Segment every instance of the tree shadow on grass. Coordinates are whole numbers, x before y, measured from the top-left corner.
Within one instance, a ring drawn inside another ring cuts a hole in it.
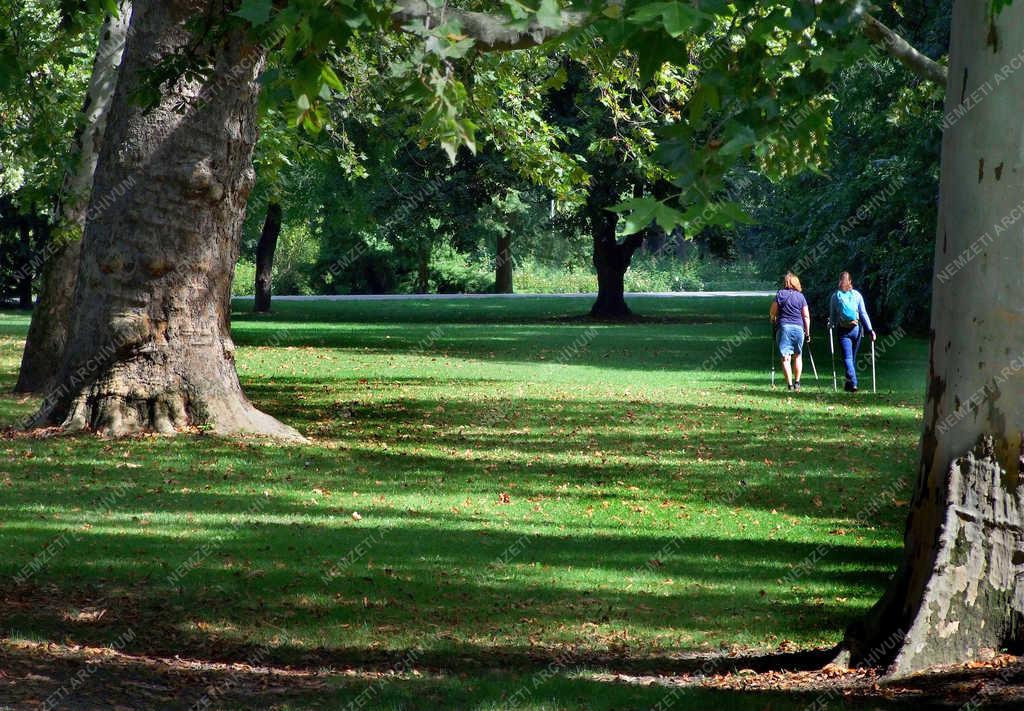
[[[312,323],[283,319],[278,322],[237,322],[232,334],[238,346],[311,347],[336,349],[360,355],[407,356],[450,358],[499,363],[551,364],[554,360],[569,365],[644,371],[689,372],[697,379],[712,371],[724,373],[739,371],[768,371],[764,344],[749,336],[758,325],[743,316],[708,315],[695,318],[681,317],[671,322],[618,324],[556,321],[480,323],[454,323],[434,322],[414,323],[370,322]],[[915,350],[901,343],[896,349]]]
[[[152,656],[187,656],[218,661],[243,660],[262,639],[272,646],[267,658],[283,664],[326,665],[393,664],[396,656],[417,647],[426,667],[442,669],[452,664],[507,668],[543,666],[559,654],[615,672],[682,673],[694,665],[668,651],[693,645],[682,639],[724,640],[738,637],[813,636],[841,628],[864,610],[820,593],[837,588],[868,600],[877,595],[893,562],[884,550],[843,545],[824,550],[812,543],[665,536],[640,538],[610,534],[534,534],[455,527],[444,521],[404,520],[388,510],[372,514],[392,522],[393,528],[356,527],[339,521],[333,526],[279,523],[280,511],[240,518],[236,525],[208,523],[190,539],[174,537],[164,530],[126,532],[124,519],[83,529],[68,520],[71,535],[39,572],[25,576],[27,560],[20,556],[1,565],[2,579],[23,582],[0,586],[0,616],[7,628],[51,640],[98,645],[130,630],[135,635],[124,651]],[[32,514],[7,511],[4,543],[21,552],[44,551],[58,538]]]
[[[374,397],[341,397],[298,378],[290,382],[255,381],[249,388],[263,409],[325,439],[327,446],[289,447],[207,437],[173,441],[129,440],[114,445],[91,437],[23,441],[27,456],[12,459],[8,468],[31,482],[39,463],[58,457],[69,483],[90,479],[98,469],[123,468],[130,462],[114,453],[139,459],[128,479],[152,469],[151,488],[169,488],[159,470],[175,471],[183,464],[210,469],[208,485],[219,480],[237,482],[245,471],[253,487],[274,483],[278,471],[314,487],[354,490],[437,490],[437,484],[494,500],[504,491],[520,502],[534,498],[573,501],[582,509],[611,500],[641,506],[704,503],[827,519],[855,518],[871,503],[869,523],[902,519],[896,500],[907,498],[914,453],[891,434],[912,427],[913,416],[864,408],[852,413],[824,411],[780,413],[747,405],[702,405],[681,410],[673,402],[654,400],[620,402],[594,399],[521,397],[509,402],[489,394],[481,400],[400,394],[393,399]],[[49,473],[44,481],[8,492],[16,500],[61,500]],[[414,380],[433,388],[432,377]],[[477,385],[488,390],[492,383],[484,378]]]
[[[601,673],[562,657],[545,664],[539,658],[533,668],[513,669],[449,666],[437,671],[423,666],[414,649],[385,669],[362,665],[348,668],[283,666],[266,663],[260,655],[221,665],[200,659],[127,656],[100,649],[71,649],[57,645],[0,643],[5,675],[0,680],[0,703],[59,701],[61,707],[76,709],[106,708],[317,709],[389,708],[393,710],[554,708],[605,711],[628,709],[674,709],[682,711],[805,711],[810,708],[837,711],[897,710],[923,707],[953,709],[982,704],[991,709],[1018,709],[1024,696],[1024,665],[999,670],[979,669],[949,671],[879,687],[868,674],[840,678],[800,671],[820,667],[829,651],[741,657],[707,656],[700,667],[671,676],[637,676]],[[715,677],[717,683],[705,684],[706,672],[733,674],[742,667],[743,677]]]
[[[471,490],[497,492],[496,487],[515,487],[520,495],[554,495],[556,484],[611,488],[614,481],[641,481],[649,499],[691,497],[695,491],[704,492],[707,501],[817,517],[844,517],[857,513],[882,490],[889,491],[889,501],[878,509],[883,517],[892,517],[892,502],[903,497],[910,484],[900,487],[892,466],[910,456],[892,436],[892,432],[911,428],[916,418],[910,413],[881,413],[867,406],[855,412],[776,412],[747,405],[703,405],[680,411],[675,403],[658,401],[624,402],[577,398],[439,399],[432,395],[383,400],[350,400],[307,410],[321,414],[317,424],[306,420],[305,431],[321,426],[321,435],[347,442],[348,455],[368,468],[419,481],[427,471],[450,477],[476,477],[464,485]],[[258,383],[250,388],[270,413],[288,420],[288,414],[278,410],[300,399],[316,397],[315,389],[298,384]],[[469,458],[455,458],[450,453],[470,450]],[[386,450],[374,442],[392,442]],[[903,479],[910,479],[910,461]]]
[[[844,699],[842,695],[811,691],[744,692],[647,683],[639,684],[596,676],[573,664],[558,663],[517,671],[452,667],[440,672],[427,672],[414,655],[398,660],[398,670],[381,673],[371,668],[349,668],[343,675],[337,669],[272,666],[264,662],[223,665],[195,659],[128,656],[92,650],[87,654],[65,648],[44,650],[35,645],[7,644],[0,646],[6,674],[0,681],[0,703],[59,701],[62,708],[262,709],[273,708],[307,709],[380,708],[409,711],[422,709],[545,708],[603,710],[662,707],[680,710],[795,711],[826,697],[831,709],[909,708],[898,700],[868,705],[868,698]],[[782,654],[778,660],[763,658],[773,668],[792,668]],[[760,667],[755,658],[748,663]]]

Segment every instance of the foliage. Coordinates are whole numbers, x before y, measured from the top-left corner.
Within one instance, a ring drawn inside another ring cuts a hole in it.
[[[739,163],[776,179],[824,165],[838,70],[866,53],[856,28],[856,6],[845,1],[812,7],[800,1],[683,4],[646,2],[578,4],[592,13],[587,22],[543,48],[515,53],[478,53],[454,9],[441,23],[415,21],[395,33],[388,4],[374,0],[325,4],[244,0],[232,17],[196,19],[197,24],[213,20],[215,30],[242,23],[272,52],[264,78],[262,134],[256,158],[260,178],[248,216],[242,253],[251,257],[268,200],[284,198],[286,234],[305,229],[319,254],[318,268],[278,280],[295,290],[370,291],[429,288],[432,259],[443,265],[445,289],[471,284],[494,243],[498,224],[515,231],[514,253],[557,269],[586,263],[581,207],[596,174],[613,181],[606,198],[625,214],[623,233],[641,230],[653,221],[666,229],[679,222],[699,240],[748,218],[738,201],[722,189]],[[35,0],[19,10],[25,16],[7,30],[39,26],[13,66],[29,76],[53,56],[78,56],[77,70],[59,75],[84,85],[88,57],[55,29],[69,25],[56,4]],[[69,145],[67,132],[77,114],[78,89],[53,93],[38,108],[59,120],[23,120],[16,124],[33,128],[63,126],[64,137],[27,138],[23,135],[1,143],[30,153],[7,164],[40,167],[39,196],[54,195],[61,171],[35,159],[31,145]],[[497,8],[515,26],[561,24],[556,2],[531,7],[509,0]],[[418,204],[400,224],[390,224],[382,215],[398,194]],[[917,266],[908,275],[891,269],[879,294],[898,292],[900,281],[915,282]],[[903,256],[879,246],[873,264],[885,255],[922,260],[916,245]],[[426,200],[410,198],[423,185],[442,185]],[[911,86],[902,104],[919,108],[923,101]],[[434,154],[429,142],[439,142],[456,166]],[[907,218],[907,230],[925,230],[927,223]],[[495,11],[493,4],[469,3],[463,7]],[[778,223],[778,215],[762,211],[759,218]],[[329,271],[341,259],[346,266],[340,275]],[[49,25],[30,13],[50,12]],[[889,85],[904,83],[899,74],[891,73]],[[95,26],[100,14],[84,15]],[[557,215],[545,209],[553,198]],[[11,50],[0,51],[10,65]]]
[[[255,262],[243,257],[236,263],[232,285],[232,295],[237,297],[240,296],[252,296],[254,289],[256,271]]]
[[[66,14],[68,4],[57,0],[0,0],[0,153],[0,196],[14,196],[28,215],[33,209],[45,211],[58,191],[65,171],[75,157],[68,154],[81,115],[80,111],[90,75],[102,16],[95,14]]]
[[[824,174],[804,174],[776,185],[754,180],[744,194],[757,225],[739,233],[740,249],[758,256],[763,272],[776,280],[788,269],[797,269],[818,315],[825,318],[828,295],[834,290],[840,270],[850,271],[882,328],[889,331],[901,326],[922,330],[928,326],[941,141],[942,95],[929,85],[915,84],[900,87],[906,73],[896,62],[884,57],[868,58],[843,71],[837,81],[837,104],[832,112],[834,126]],[[922,11],[916,21],[922,44],[941,52],[944,37],[948,38],[950,1]]]
[[[596,276],[592,269],[586,266],[558,266],[545,263],[529,257],[517,261],[515,271],[515,288],[518,293],[546,294],[569,293],[594,293],[597,287]]]
[[[448,243],[443,243],[431,252],[429,267],[429,290],[433,293],[484,293],[493,290],[494,274],[487,264],[475,261],[464,253],[457,251]]]
[[[82,120],[81,109],[95,53],[101,14],[72,10],[73,3],[44,0],[17,2],[0,0],[0,300],[6,300],[16,292],[21,302],[31,301],[32,280],[38,270],[37,256],[51,236],[61,187],[66,172],[73,167],[77,157],[72,152],[73,138]]]
[[[674,257],[640,252],[635,257],[625,279],[627,292],[661,292],[739,290],[764,290],[772,288],[772,283],[760,277],[758,266],[749,261],[724,262],[713,258],[703,258],[698,256]],[[519,293],[593,293],[597,287],[596,278],[591,269],[584,267],[554,266],[527,259],[516,263],[516,288]]]

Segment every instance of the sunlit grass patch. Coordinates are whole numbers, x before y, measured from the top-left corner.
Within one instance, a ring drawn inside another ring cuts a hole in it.
[[[150,654],[243,655],[253,645],[267,645],[282,662],[312,653],[354,662],[416,650],[431,659],[476,660],[556,652],[654,659],[700,650],[775,649],[829,645],[876,600],[895,564],[915,458],[925,345],[905,338],[879,361],[880,393],[832,393],[827,344],[815,343],[821,383],[805,375],[805,391],[795,397],[769,385],[770,344],[761,301],[747,299],[641,300],[635,308],[662,320],[622,325],[592,324],[567,318],[585,311],[584,300],[540,299],[506,302],[487,299],[469,302],[280,303],[271,316],[235,315],[239,372],[253,402],[313,438],[303,446],[202,436],[108,441],[95,438],[7,439],[0,446],[0,579],[6,580],[5,627],[36,638],[105,643],[129,627],[138,632],[129,649]],[[6,314],[0,326],[0,380],[13,384],[26,318]],[[33,402],[7,395],[0,402],[5,422],[14,423],[32,411]],[[89,624],[65,613],[69,607],[108,609],[100,624]]]

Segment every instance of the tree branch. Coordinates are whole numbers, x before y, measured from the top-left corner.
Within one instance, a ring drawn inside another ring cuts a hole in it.
[[[439,24],[444,20],[458,20],[464,33],[475,40],[476,47],[483,51],[506,51],[530,48],[540,45],[588,22],[592,18],[588,12],[562,10],[561,14],[562,26],[555,28],[543,26],[534,19],[524,30],[510,26],[505,18],[494,14],[453,9],[434,9],[424,0],[398,0],[391,19],[398,28],[416,21],[428,21],[433,25]]]
[[[947,68],[923,54],[898,34],[879,21],[869,13],[863,13],[863,31],[866,37],[872,41],[882,45],[888,54],[902,63],[906,68],[919,77],[945,88],[947,83]]]
[[[635,252],[642,246],[645,238],[645,230],[627,236],[619,246],[623,253],[626,260],[630,260]]]

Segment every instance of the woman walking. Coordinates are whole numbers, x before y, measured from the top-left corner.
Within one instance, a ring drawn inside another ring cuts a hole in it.
[[[810,316],[808,304],[802,292],[802,288],[799,278],[792,273],[786,273],[783,282],[783,288],[778,291],[770,309],[770,318],[776,329],[777,342],[788,390],[800,391],[800,380],[803,368],[802,357],[802,347],[805,342],[810,343]]]
[[[856,358],[865,330],[870,336],[873,342],[878,337],[872,326],[863,297],[853,286],[850,273],[845,271],[841,273],[837,291],[833,294],[830,305],[830,324],[836,328],[839,335],[839,341],[843,356],[846,378],[844,388],[847,392],[858,392],[858,383],[856,369]]]

